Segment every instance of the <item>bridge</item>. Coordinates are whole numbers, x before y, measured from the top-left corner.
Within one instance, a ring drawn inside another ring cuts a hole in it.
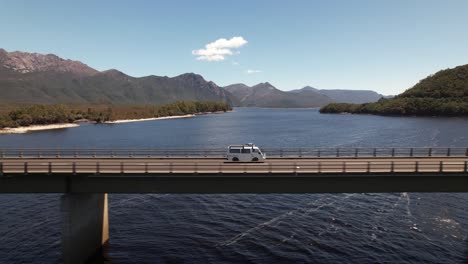
[[[230,162],[224,158],[225,150],[221,149],[0,149],[0,193],[64,193],[61,199],[63,255],[66,263],[82,263],[100,251],[108,242],[107,193],[198,193],[202,194],[223,193],[334,193],[393,192],[468,192],[468,148],[291,148],[287,149],[264,149],[268,156],[266,162]]]

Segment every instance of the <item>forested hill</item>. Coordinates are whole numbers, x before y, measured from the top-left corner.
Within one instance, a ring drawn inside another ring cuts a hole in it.
[[[413,87],[401,94],[391,99],[382,99],[375,103],[361,104],[330,104],[320,109],[321,113],[359,113],[389,115],[410,115],[433,116],[437,115],[444,116],[468,116],[468,65],[463,65],[452,69],[448,69],[440,71],[422,80]]]
[[[463,100],[468,102],[468,63],[467,65],[459,66],[455,68],[451,69],[442,70],[422,80],[412,88],[397,96],[400,98],[410,98],[414,97],[425,98],[427,97],[432,98],[451,98],[455,100]]]

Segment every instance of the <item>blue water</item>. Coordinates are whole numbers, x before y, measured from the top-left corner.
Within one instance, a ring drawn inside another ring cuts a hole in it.
[[[110,230],[110,256],[113,263],[378,263],[468,263],[468,194],[389,193],[381,194],[233,195],[170,195],[147,194],[135,195],[113,194],[109,196]],[[262,147],[298,147],[317,146],[330,147],[437,146],[468,147],[468,118],[448,118],[384,117],[365,115],[322,115],[313,109],[272,109],[238,108],[231,113],[206,115],[189,118],[105,125],[84,124],[77,128],[12,135],[0,135],[0,147],[192,147],[223,148],[229,144],[253,142]],[[0,263],[61,263],[59,194],[0,195]]]

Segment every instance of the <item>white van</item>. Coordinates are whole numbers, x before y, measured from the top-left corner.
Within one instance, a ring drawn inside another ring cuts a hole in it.
[[[266,156],[260,148],[251,143],[247,144],[241,145],[231,145],[228,147],[227,156],[227,160],[236,162],[239,161],[243,162],[247,162],[254,161],[252,162],[264,161],[266,158]]]

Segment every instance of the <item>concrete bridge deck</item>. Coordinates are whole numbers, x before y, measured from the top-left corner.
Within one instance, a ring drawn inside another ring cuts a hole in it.
[[[6,175],[23,174],[169,174],[173,175],[184,174],[232,174],[304,174],[310,175],[319,174],[386,173],[452,173],[457,172],[461,173],[468,172],[468,157],[425,157],[421,158],[407,157],[378,157],[374,158],[271,158],[263,162],[230,162],[222,158],[108,158],[21,158],[0,159],[0,174]]]
[[[0,193],[41,193],[45,192],[66,193],[315,193],[360,192],[463,192],[468,191],[468,157],[424,157],[420,158],[408,157],[335,158],[306,159],[302,158],[274,158],[261,162],[234,163],[221,158],[51,158],[20,159],[16,158],[0,159]]]

